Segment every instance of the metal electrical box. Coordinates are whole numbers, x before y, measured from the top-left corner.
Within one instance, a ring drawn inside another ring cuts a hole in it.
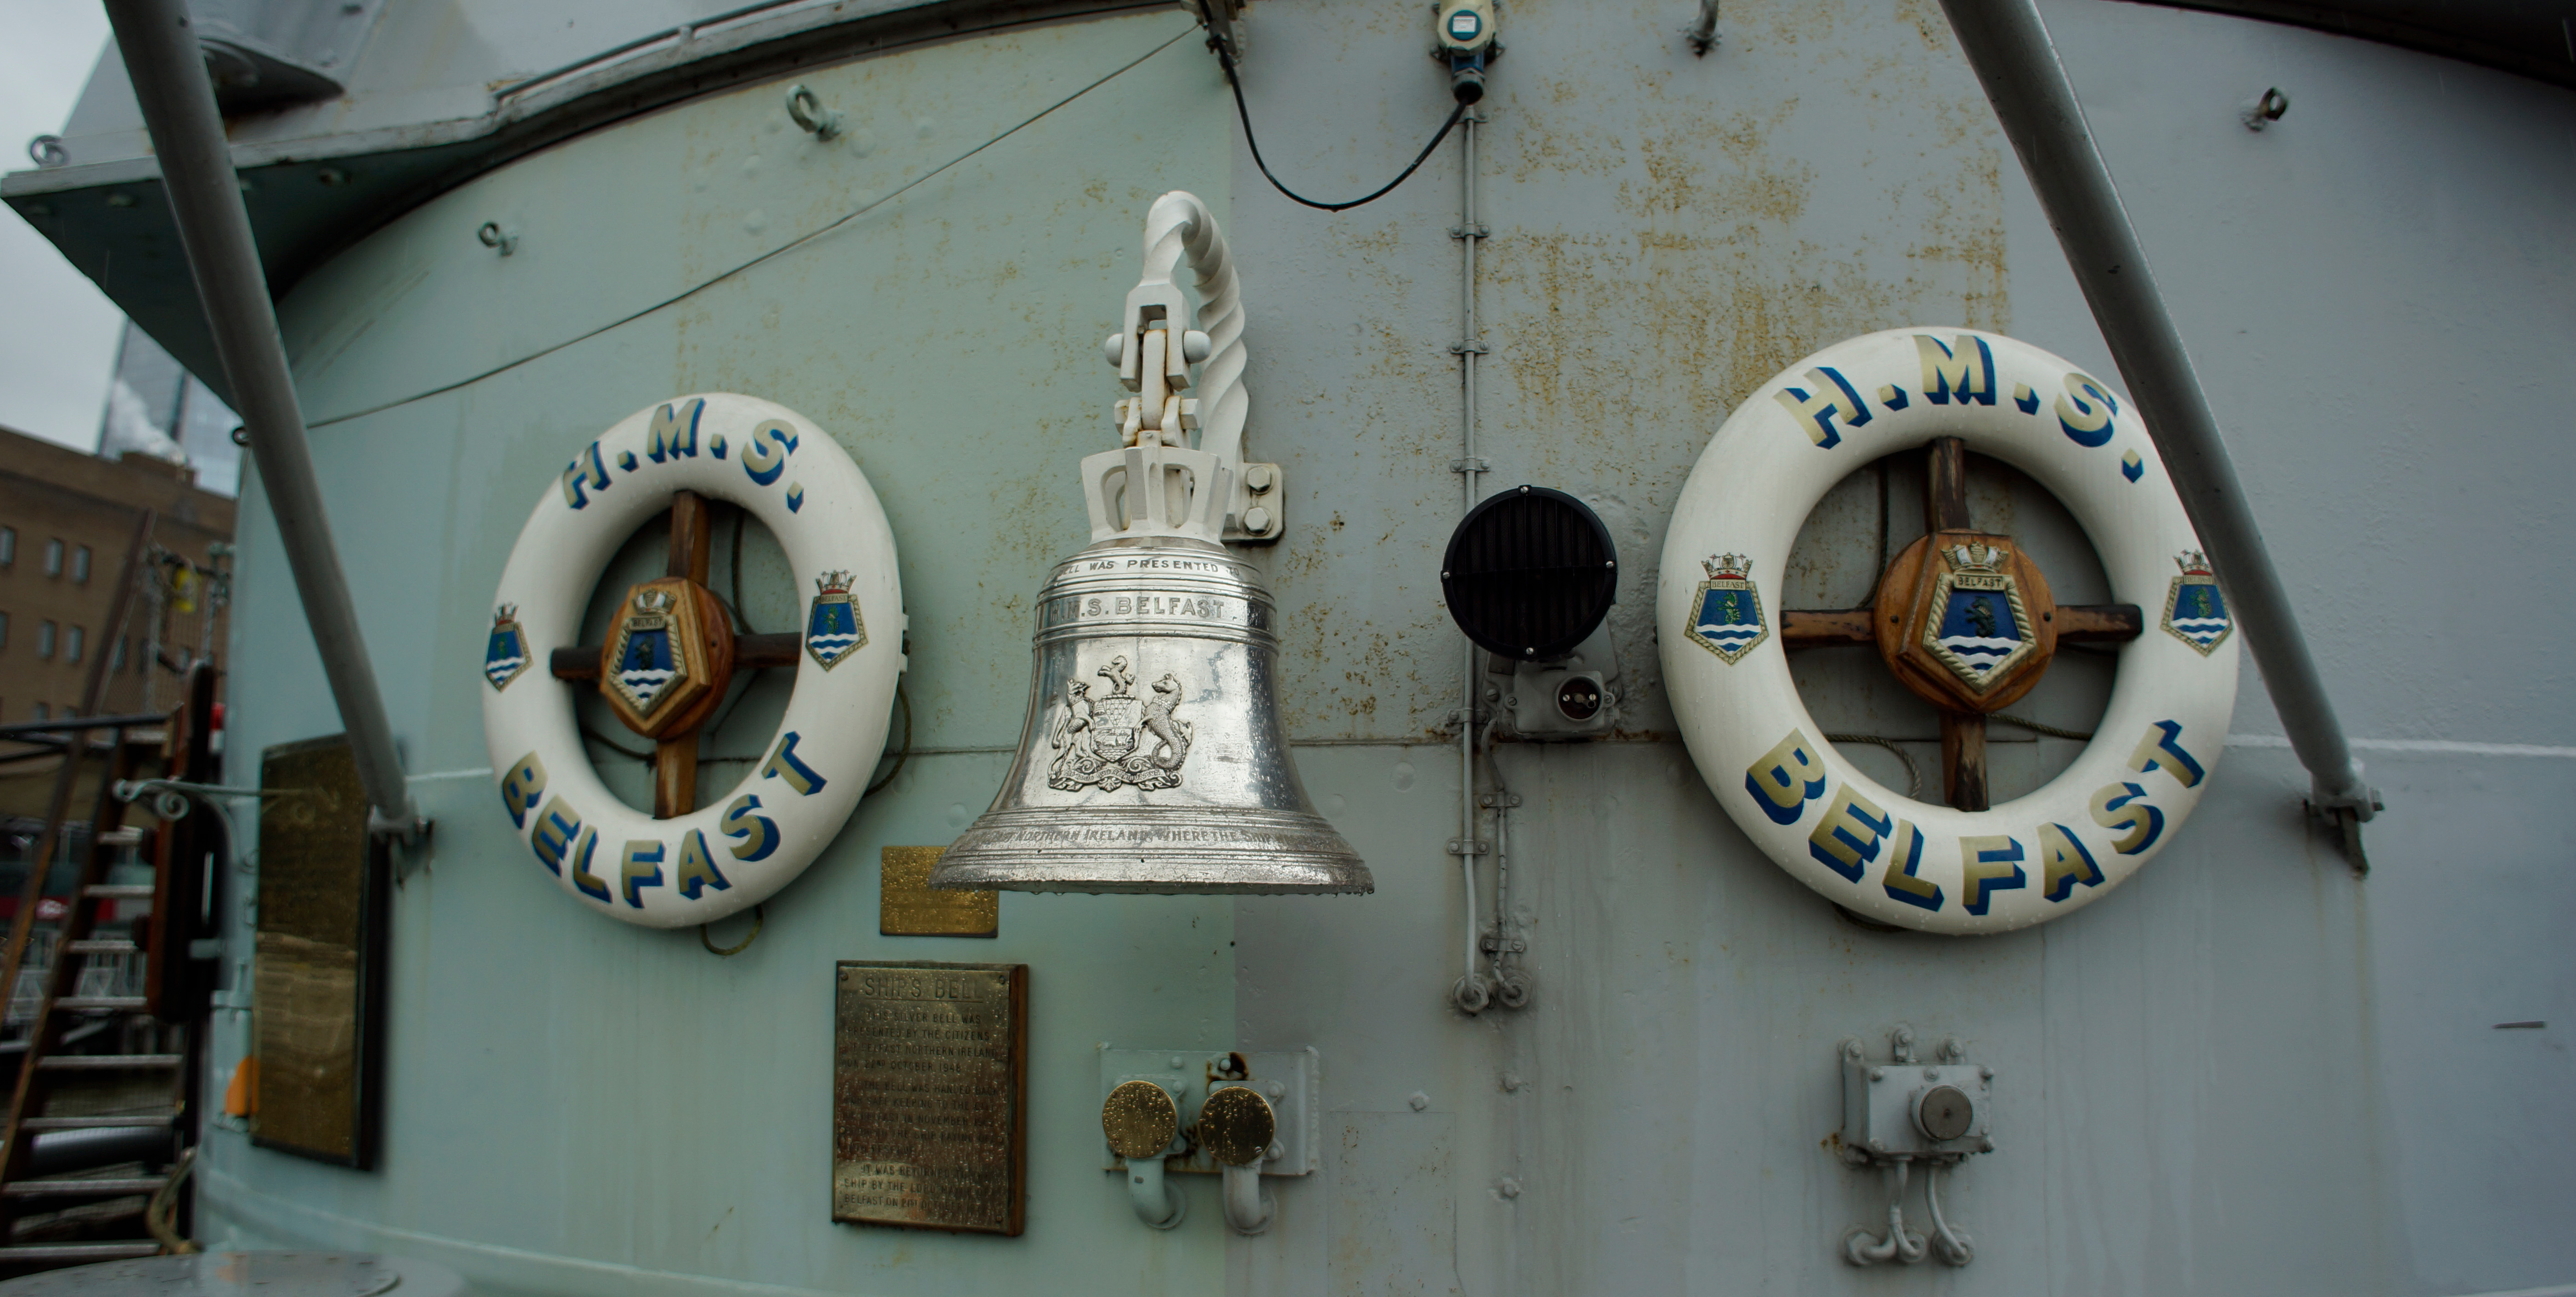
[[[1947,1040],[1940,1049],[1944,1062],[1927,1064],[1913,1061],[1910,1034],[1900,1034],[1894,1061],[1870,1063],[1859,1040],[1844,1040],[1840,1051],[1844,1101],[1843,1156],[1853,1162],[1910,1157],[1955,1157],[1994,1150],[1990,1125],[1993,1069],[1964,1062],[1960,1042]]]

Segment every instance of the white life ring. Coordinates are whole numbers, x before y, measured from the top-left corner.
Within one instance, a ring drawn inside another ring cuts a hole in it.
[[[504,805],[536,863],[589,908],[641,926],[665,928],[707,923],[761,902],[795,878],[841,830],[881,755],[903,656],[904,620],[892,532],[866,476],[827,432],[785,407],[744,395],[711,393],[677,397],[634,413],[589,444],[541,492],[502,575],[484,664],[486,741]],[[585,607],[610,557],[680,489],[741,505],[775,534],[809,604],[806,638],[790,700],[763,757],[734,788],[691,814],[660,820],[625,805],[598,779],[576,727],[573,687],[553,681],[546,667],[551,649],[577,644]]]
[[[2136,415],[2068,361],[2010,338],[1964,329],[1893,329],[1841,342],[1791,366],[1747,399],[1716,433],[1681,492],[1664,547],[1656,618],[1667,688],[1692,758],[1726,812],[1775,862],[1829,899],[1875,920],[1945,935],[1995,933],[2043,922],[2100,897],[2171,842],[2209,784],[2232,715],[2238,660],[2232,620],[2156,451]],[[1900,796],[1863,773],[1829,744],[1799,697],[1781,642],[1776,598],[1790,549],[1811,509],[1834,484],[1873,459],[1945,436],[2020,468],[2067,506],[2097,549],[2115,600],[2140,607],[2145,631],[2120,649],[2116,684],[2094,740],[2066,770],[2039,790],[1983,812],[1965,812]],[[1702,606],[1716,587],[1753,594],[1744,626],[1714,623]]]

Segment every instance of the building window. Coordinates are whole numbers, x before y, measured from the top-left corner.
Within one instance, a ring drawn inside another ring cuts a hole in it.
[[[37,643],[37,651],[40,659],[51,659],[54,655],[57,630],[56,622],[45,621],[40,624]]]
[[[34,705],[33,718],[38,721],[44,721],[50,719],[49,710],[47,704],[39,702]]]
[[[48,540],[45,552],[44,567],[44,574],[49,577],[56,577],[61,574],[64,557],[64,544],[59,538]]]
[[[13,527],[0,527],[0,568],[14,565],[17,534]]]
[[[85,634],[84,628],[78,626],[68,627],[65,642],[65,661],[73,663],[79,663],[83,657]]]
[[[92,548],[83,544],[75,548],[72,558],[72,579],[77,583],[86,583],[90,577],[92,562]]]
[[[128,660],[130,637],[121,635],[114,646],[110,670],[124,670]],[[0,647],[5,647],[5,625],[0,625]],[[0,614],[0,618],[5,618],[5,614]]]
[[[0,650],[6,650],[9,626],[9,618],[7,612],[0,612]]]

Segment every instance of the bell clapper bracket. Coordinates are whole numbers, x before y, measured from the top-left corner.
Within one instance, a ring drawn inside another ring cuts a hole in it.
[[[1111,408],[1122,449],[1085,458],[1083,471],[1096,541],[1118,535],[1181,535],[1234,543],[1273,543],[1284,533],[1280,466],[1242,462],[1242,437],[1250,400],[1240,380],[1246,361],[1240,286],[1228,248],[1212,216],[1196,196],[1174,191],[1159,198],[1148,213],[1143,274],[1124,305],[1121,329],[1104,340],[1101,353],[1129,394]],[[1194,311],[1175,275],[1185,266],[1194,274],[1199,307]],[[1160,491],[1131,488],[1131,484],[1159,483]]]
[[[735,635],[724,603],[706,586],[712,530],[706,498],[692,491],[674,492],[669,517],[668,557],[664,577],[634,585],[624,594],[604,644],[554,650],[549,663],[551,675],[564,681],[595,681],[622,725],[654,741],[654,817],[672,819],[695,811],[700,730],[725,694],[735,671],[796,667],[804,646],[800,633]]]
[[[1986,751],[1986,718],[2028,694],[2038,684],[2062,642],[2121,643],[2136,639],[2144,627],[2143,611],[2134,604],[2071,606],[2056,604],[2038,567],[2012,537],[1976,531],[1967,504],[1964,441],[1946,436],[1930,444],[1925,506],[1926,534],[1892,558],[1868,606],[1845,610],[1783,610],[1779,619],[1784,648],[1874,645],[1888,668],[1907,689],[1939,709],[1944,802],[1961,811],[1989,810]]]

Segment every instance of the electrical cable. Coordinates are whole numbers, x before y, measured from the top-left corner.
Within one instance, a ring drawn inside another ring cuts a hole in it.
[[[913,749],[913,717],[907,694],[899,678],[896,699],[901,707],[904,719],[902,746],[895,756],[893,766],[882,775],[870,782],[863,792],[863,797],[876,792],[892,782],[902,771]]]
[[[185,1152],[157,1190],[147,1200],[144,1216],[147,1229],[168,1255],[196,1254],[202,1250],[198,1243],[180,1236],[174,1228],[179,1192],[193,1170],[200,1150],[192,1145]]]
[[[698,925],[702,944],[710,953],[722,958],[730,958],[741,953],[757,940],[765,926],[765,910],[760,903],[753,905],[755,920],[752,930],[740,942],[730,947],[717,947],[709,936],[709,924]]]
[[[1897,756],[1907,769],[1909,777],[1908,798],[1920,800],[1922,793],[1922,780],[1920,771],[1913,757],[1894,740],[1881,736],[1852,733],[1828,733],[1823,736],[1828,742],[1869,744],[1889,750]]]
[[[1382,187],[1360,198],[1340,203],[1322,202],[1305,197],[1288,188],[1267,166],[1254,135],[1243,93],[1232,59],[1219,47],[1218,58],[1232,91],[1244,129],[1246,142],[1260,171],[1279,193],[1297,203],[1328,212],[1339,212],[1367,204],[1392,191],[1415,173],[1463,117],[1470,105],[1461,101],[1419,154],[1399,175]]]
[[[2071,730],[2045,724],[2014,715],[1997,712],[1989,714],[1988,719],[2009,724],[2044,735],[2076,741],[2089,741],[2095,737],[2092,732]]]
[[[577,727],[582,737],[625,757],[648,764],[653,761],[655,754],[651,752],[638,751],[624,747],[595,730],[585,721],[577,721]]]

